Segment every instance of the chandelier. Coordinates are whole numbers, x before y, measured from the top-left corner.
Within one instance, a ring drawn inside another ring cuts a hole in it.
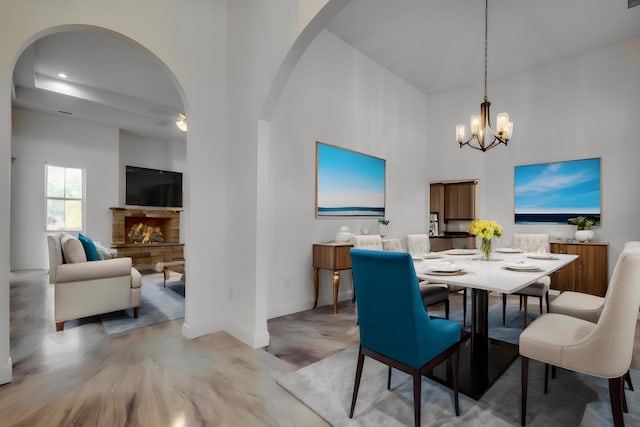
[[[487,61],[488,7],[488,0],[485,0],[485,11],[484,66],[484,102],[481,103],[481,115],[471,116],[470,127],[471,136],[467,139],[468,132],[467,126],[459,123],[456,127],[456,138],[461,148],[465,145],[478,150],[485,151],[502,143],[506,146],[513,133],[513,122],[509,122],[509,116],[506,112],[498,114],[496,120],[496,128],[495,132],[491,127],[490,108],[490,103],[487,96]]]

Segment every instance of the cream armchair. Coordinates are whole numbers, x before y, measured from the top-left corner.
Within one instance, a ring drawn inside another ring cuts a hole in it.
[[[65,321],[129,308],[133,308],[134,318],[138,317],[141,298],[141,275],[132,265],[131,258],[119,258],[96,261],[83,261],[77,258],[70,262],[65,263],[62,246],[64,241],[66,249],[69,238],[65,236],[66,232],[47,235],[49,254],[49,282],[55,285],[54,314],[57,331],[63,330]],[[82,247],[79,241],[70,243]]]

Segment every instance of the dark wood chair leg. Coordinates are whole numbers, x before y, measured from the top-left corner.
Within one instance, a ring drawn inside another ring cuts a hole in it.
[[[554,379],[556,378],[556,366],[552,366],[551,371],[551,378]]]
[[[547,309],[547,313],[549,313],[549,305],[550,307],[549,300],[549,294],[548,290],[545,294],[546,305]]]
[[[624,387],[624,376],[621,382],[621,388],[622,388],[621,392],[623,411],[624,413],[628,413],[629,412],[628,410],[625,392]]]
[[[134,307],[133,310],[134,318],[139,318],[139,307]]]
[[[528,297],[525,296],[524,299],[524,325],[525,329],[527,325],[527,321],[528,303]],[[523,298],[522,295],[521,298]]]
[[[507,324],[506,323],[506,308],[507,298],[507,294],[502,294],[503,304],[503,308],[502,312],[503,316],[503,325]]]
[[[447,298],[444,303],[445,305],[445,318],[448,319],[449,319],[449,308],[450,302],[449,304],[449,299]]]
[[[539,301],[539,310],[541,316],[543,313],[543,296],[540,296]]]
[[[519,297],[519,308],[520,312],[522,309],[523,301],[523,297],[521,294]]]
[[[622,397],[623,383],[623,377],[609,379],[609,391],[611,403],[611,408],[615,427],[619,427],[624,426],[623,411]]]
[[[525,427],[526,419],[526,402],[527,398],[528,376],[528,372],[529,358],[521,356],[521,426]]]
[[[357,398],[362,372],[364,359],[364,355],[362,352],[362,348],[360,345],[359,350],[358,359],[355,379],[352,399],[351,410],[350,408],[349,418],[353,418],[353,415]]]
[[[58,321],[60,322],[55,322],[56,332],[62,331],[64,327],[64,321]]]
[[[466,325],[466,315],[467,311],[466,306],[467,294],[467,290],[466,287],[463,291],[463,329]]]
[[[413,375],[414,412],[414,422],[416,427],[420,427],[421,411],[421,374],[418,372],[414,372]]]
[[[628,386],[629,390],[634,391],[634,388],[631,379],[629,371],[627,371],[627,372],[624,376],[624,378]]]
[[[454,397],[455,413],[458,417],[460,412],[459,407],[458,380],[459,368],[459,345],[455,353],[454,359],[453,374],[454,393]]]
[[[545,368],[544,387],[544,394],[547,394],[548,392],[548,384],[549,368],[549,364],[547,363],[545,363]]]
[[[390,390],[391,380],[392,372],[392,368],[390,365],[388,368],[388,375],[387,390]]]

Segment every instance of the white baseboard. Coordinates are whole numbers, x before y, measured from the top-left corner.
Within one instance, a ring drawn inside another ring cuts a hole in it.
[[[201,325],[190,325],[185,321],[183,324],[182,333],[185,337],[189,339],[193,339],[202,336],[211,334],[222,331],[223,329],[221,325],[217,323],[209,323]]]
[[[12,380],[12,361],[10,357],[9,357],[6,364],[3,364],[0,368],[0,385],[3,384],[10,383]]]
[[[268,346],[269,342],[270,336],[267,330],[259,331],[252,335],[231,326],[226,326],[225,331],[248,346],[254,348],[259,348]]]

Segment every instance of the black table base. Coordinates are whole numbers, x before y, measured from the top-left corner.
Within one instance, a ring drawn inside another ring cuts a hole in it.
[[[490,339],[488,345],[488,357],[481,358],[472,356],[471,339],[466,339],[460,344],[459,375],[458,385],[459,392],[478,401],[491,386],[509,367],[519,355],[518,346],[513,344],[498,340]],[[451,362],[445,361],[436,367],[427,377],[448,387],[453,390]]]
[[[507,369],[519,355],[519,346],[506,342],[489,338],[488,329],[488,294],[487,290],[472,289],[472,317],[471,332],[463,332],[462,341],[460,347],[459,372],[459,391],[477,401]],[[453,389],[451,361],[445,361],[436,367],[428,377]]]

